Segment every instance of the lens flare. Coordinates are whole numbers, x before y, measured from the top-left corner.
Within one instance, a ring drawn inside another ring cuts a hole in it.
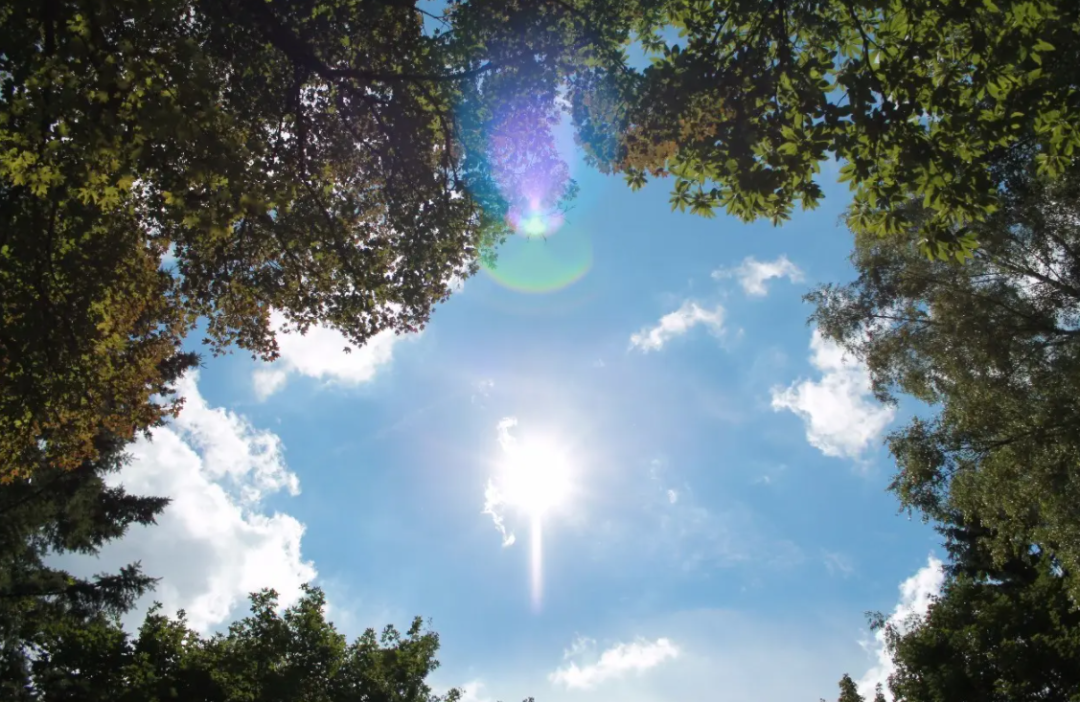
[[[539,238],[545,238],[557,232],[562,226],[564,222],[564,217],[561,212],[546,213],[537,208],[531,208],[525,212],[521,212],[515,209],[511,209],[508,219],[510,225],[516,233],[528,239]]]
[[[519,292],[532,294],[553,292],[567,288],[583,278],[592,266],[593,254],[591,241],[584,231],[575,227],[569,227],[555,236],[535,236],[526,235],[513,237],[501,246],[494,261],[483,263],[483,269],[488,276],[503,287]],[[534,221],[526,220],[528,231],[550,231],[554,226],[541,216]]]
[[[560,290],[581,279],[591,269],[592,249],[585,232],[566,226],[564,208],[577,189],[570,175],[570,164],[574,156],[572,140],[565,139],[565,117],[554,95],[509,95],[506,101],[492,110],[490,119],[483,127],[482,153],[478,154],[478,163],[484,164],[482,181],[494,186],[499,196],[491,199],[490,190],[480,189],[493,207],[499,207],[513,235],[498,249],[496,261],[483,266],[492,279],[504,287],[520,292],[545,293]]]

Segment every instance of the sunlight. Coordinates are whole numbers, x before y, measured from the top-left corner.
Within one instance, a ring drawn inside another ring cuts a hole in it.
[[[535,519],[539,519],[550,510],[560,505],[569,494],[571,482],[569,465],[564,454],[550,441],[532,441],[508,446],[502,474],[502,489],[507,503],[523,511]]]
[[[553,440],[534,437],[519,441],[508,432],[516,423],[516,419],[508,418],[499,424],[500,442],[505,456],[500,466],[497,492],[501,502],[529,517],[530,541],[530,580],[531,598],[534,609],[539,610],[542,602],[543,578],[543,519],[557,508],[565,505],[572,489],[572,468],[564,451]]]
[[[520,224],[521,232],[528,237],[534,237],[543,236],[547,230],[547,225],[543,218],[538,214],[534,214],[522,220]]]

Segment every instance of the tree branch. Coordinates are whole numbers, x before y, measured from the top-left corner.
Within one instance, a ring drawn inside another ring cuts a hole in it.
[[[453,73],[442,74],[424,73],[393,73],[349,67],[337,68],[329,66],[319,58],[311,47],[278,19],[264,0],[239,0],[239,3],[258,24],[264,37],[293,61],[328,81],[347,79],[365,83],[394,82],[449,82],[471,78],[497,68],[498,64],[491,62],[477,68]]]

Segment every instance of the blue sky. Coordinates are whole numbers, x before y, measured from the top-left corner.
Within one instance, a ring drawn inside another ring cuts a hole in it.
[[[817,211],[799,213],[782,227],[672,213],[663,180],[633,194],[618,180],[591,172],[575,160],[573,172],[582,189],[563,226],[546,240],[514,240],[504,249],[498,274],[483,270],[437,310],[425,332],[414,337],[379,336],[368,348],[344,356],[342,340],[326,329],[283,342],[283,359],[269,368],[239,354],[213,359],[182,384],[189,405],[176,423],[137,445],[121,479],[132,489],[176,498],[156,528],[137,531],[80,569],[99,570],[136,558],[163,580],[155,596],[169,609],[186,608],[194,626],[211,631],[243,613],[246,591],[272,585],[289,600],[306,579],[327,589],[332,619],[350,634],[423,614],[443,638],[438,686],[466,685],[469,700],[713,700],[835,698],[835,683],[845,671],[872,684],[888,667],[862,617],[866,609],[903,613],[920,606],[939,581],[932,530],[900,514],[885,488],[893,471],[880,439],[910,411],[888,412],[868,397],[864,369],[813,337],[801,295],[818,284],[850,280],[850,234],[837,223],[848,193],[825,175],[826,200]],[[509,440],[515,450],[561,456],[570,485],[566,498],[543,515],[543,591],[539,603],[531,595],[530,518],[520,506],[501,504],[495,511],[516,542],[507,546],[484,502],[490,487],[505,490]]]

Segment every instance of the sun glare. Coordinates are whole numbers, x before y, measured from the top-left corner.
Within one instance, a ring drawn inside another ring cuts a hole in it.
[[[533,441],[517,444],[508,452],[503,467],[502,484],[507,503],[525,512],[535,519],[541,518],[545,513],[558,506],[565,500],[570,490],[570,469],[565,455],[549,442]]]
[[[535,237],[542,236],[547,230],[547,225],[543,218],[538,214],[534,214],[522,221],[520,226],[523,234],[529,237]]]
[[[499,424],[500,442],[504,455],[499,467],[499,474],[496,482],[499,501],[528,517],[530,533],[530,582],[533,607],[539,612],[543,596],[543,522],[548,515],[567,501],[572,488],[572,469],[566,455],[556,442],[535,437],[518,441],[509,430],[517,424],[516,418],[506,418]],[[506,537],[500,517],[496,522]],[[513,543],[512,535],[504,544]]]

